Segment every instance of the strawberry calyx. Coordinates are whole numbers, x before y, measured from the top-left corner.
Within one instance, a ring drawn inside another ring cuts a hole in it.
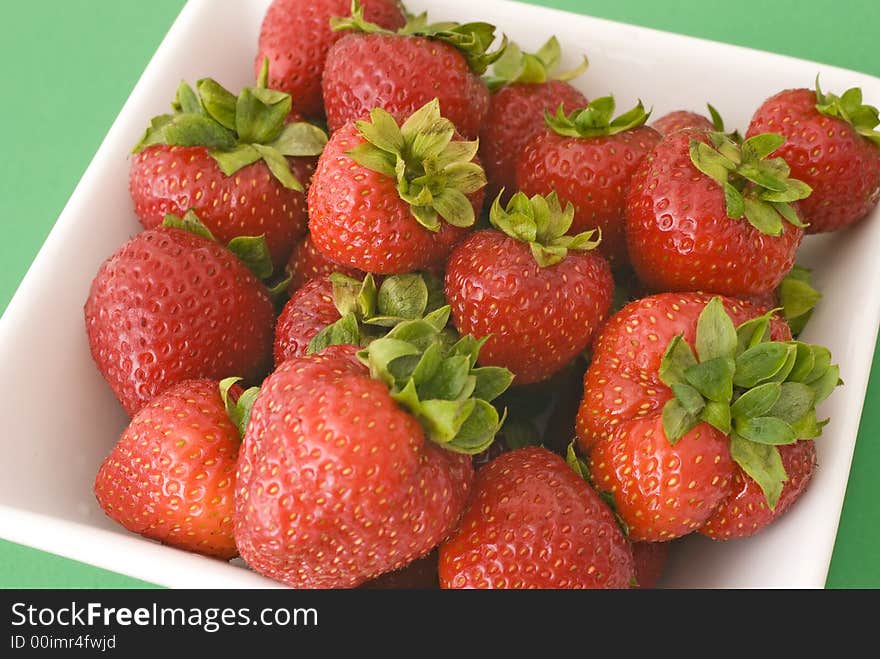
[[[306,350],[310,354],[319,352],[332,345],[352,345],[364,347],[374,340],[385,335],[394,327],[402,322],[411,320],[426,319],[430,321],[444,313],[442,309],[446,304],[441,283],[429,274],[408,274],[387,276],[378,287],[372,274],[367,274],[361,281],[339,273],[333,273],[329,277],[333,290],[333,303],[340,315],[340,319],[321,330],[312,340]]]
[[[777,294],[784,318],[788,324],[794,337],[798,337],[804,329],[812,314],[814,307],[822,297],[821,293],[812,286],[812,271],[802,266],[795,265],[777,288]]]
[[[473,161],[478,151],[479,142],[454,140],[455,128],[451,121],[441,116],[439,101],[435,99],[418,110],[400,126],[390,113],[380,108],[371,110],[369,121],[363,120],[355,122],[358,131],[366,141],[346,153],[360,165],[396,180],[399,197],[407,203],[414,218],[426,229],[435,232],[440,230],[442,220],[456,227],[468,227],[474,225],[476,217],[468,196],[486,185],[486,177],[483,169]]]
[[[798,341],[770,341],[770,321],[776,309],[735,327],[720,298],[714,297],[705,307],[698,319],[695,345],[696,355],[680,334],[671,340],[661,361],[659,377],[674,393],[662,410],[663,430],[672,446],[702,421],[730,437],[731,457],[761,488],[771,509],[775,507],[787,478],[777,446],[818,438],[828,420],[817,421],[815,408],[840,384],[839,367],[831,364],[831,353],[827,348]]]
[[[245,87],[237,97],[211,78],[199,80],[194,91],[186,82],[181,82],[172,106],[173,113],[154,117],[146,131],[134,148],[132,153],[138,153],[149,146],[158,145],[206,147],[225,175],[230,176],[244,167],[262,160],[277,180],[286,188],[301,192],[305,189],[294,175],[286,156],[319,156],[328,140],[326,133],[316,126],[305,122],[285,123],[292,107],[292,100],[289,94],[265,88],[269,62],[265,59],[257,87]]]
[[[238,257],[258,279],[264,280],[270,278],[274,270],[267,242],[264,235],[258,236],[242,236],[234,238],[225,246]],[[219,242],[207,226],[203,223],[195,212],[189,209],[182,218],[173,214],[166,214],[161,226],[180,229],[203,237],[214,242]]]
[[[651,110],[646,111],[640,99],[636,106],[615,118],[614,113],[616,105],[613,95],[596,99],[590,102],[586,108],[576,110],[566,115],[561,103],[554,116],[545,110],[545,122],[549,128],[559,135],[578,138],[589,138],[615,135],[644,125],[651,114]]]
[[[252,408],[255,400],[260,391],[259,387],[252,387],[244,391],[235,399],[230,393],[231,388],[243,379],[239,377],[230,377],[222,380],[219,384],[220,395],[224,405],[227,414],[230,420],[237,429],[240,437],[243,437],[250,417]]]
[[[393,399],[419,421],[427,438],[448,450],[473,455],[486,450],[493,442],[504,421],[504,416],[490,403],[510,386],[514,376],[504,367],[476,367],[480,350],[486,339],[478,340],[471,336],[459,338],[445,329],[451,309],[447,306],[423,319],[405,321],[397,325],[385,336],[375,340],[358,353],[358,358],[369,367],[371,377],[386,384]]]
[[[740,144],[724,133],[716,131],[708,133],[709,145],[699,139],[691,139],[689,146],[691,163],[701,172],[719,183],[723,187],[727,216],[732,219],[746,219],[755,229],[767,235],[778,236],[784,232],[784,221],[800,229],[807,226],[799,217],[791,203],[808,197],[812,192],[812,188],[804,182],[790,177],[790,167],[782,157],[767,157],[785,143],[785,137],[776,133],[765,133],[751,137]]]
[[[515,83],[538,84],[553,80],[566,82],[575,79],[586,71],[589,65],[588,57],[584,56],[580,65],[576,68],[553,75],[553,71],[558,67],[562,58],[561,46],[554,35],[535,53],[526,53],[514,42],[509,43],[503,53],[493,64],[493,74],[484,79],[492,92],[505,85]]]
[[[473,72],[481,76],[491,64],[500,58],[507,46],[507,38],[505,35],[497,51],[488,52],[495,39],[496,26],[483,22],[475,22],[464,24],[453,22],[445,22],[429,24],[426,12],[416,16],[410,15],[406,24],[396,32],[391,31],[366,20],[363,7],[358,0],[352,0],[350,17],[333,17],[330,21],[331,28],[335,31],[346,30],[355,30],[368,34],[393,34],[434,39],[447,43],[461,52]]]
[[[575,209],[570,202],[563,209],[555,191],[546,196],[536,195],[530,198],[522,192],[518,192],[512,196],[504,208],[501,203],[503,191],[495,198],[488,217],[492,226],[515,239],[528,244],[537,263],[542,268],[554,265],[565,259],[569,250],[586,251],[595,249],[601,243],[601,230],[597,229],[583,232],[573,236],[567,234],[574,219]]]
[[[845,121],[851,125],[858,134],[872,142],[876,146],[880,149],[880,131],[875,129],[880,123],[880,111],[876,106],[862,104],[862,90],[857,87],[848,89],[841,97],[831,93],[823,93],[820,87],[818,74],[815,82],[816,92],[816,110],[824,115]]]
[[[743,137],[737,129],[730,132],[725,131],[725,123],[722,116],[718,111],[711,103],[707,103],[707,109],[709,113],[711,121],[715,131],[724,133],[733,141],[738,144],[743,143]]]

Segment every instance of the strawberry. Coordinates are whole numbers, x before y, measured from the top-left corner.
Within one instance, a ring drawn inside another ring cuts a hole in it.
[[[774,153],[788,161],[793,175],[813,188],[813,194],[800,204],[800,209],[807,224],[806,232],[811,234],[832,231],[851,225],[863,218],[877,205],[880,195],[880,116],[876,107],[862,104],[862,94],[859,88],[848,89],[841,97],[821,92],[817,76],[815,92],[807,89],[789,89],[770,97],[755,112],[747,131],[748,136],[774,131],[787,139]]]
[[[636,542],[631,545],[634,560],[635,572],[635,587],[641,589],[651,589],[656,588],[659,581],[663,574],[667,563],[670,543],[662,542]]]
[[[203,378],[219,379],[236,372],[252,383],[260,379],[271,365],[274,307],[267,290],[259,280],[232,252],[206,237],[170,226],[160,226],[137,235],[104,262],[93,281],[84,311],[90,349],[97,366],[130,416],[167,388],[183,380]]]
[[[330,18],[347,15],[350,5],[349,0],[274,0],[264,16],[260,30],[258,50],[254,66],[258,73],[266,58],[270,61],[271,74],[267,86],[287,93],[296,99],[296,110],[309,117],[323,117],[321,79],[327,54],[330,48],[344,34],[331,30]],[[395,29],[402,27],[407,20],[397,0],[362,0],[365,19],[384,28]]]
[[[470,139],[476,138],[489,110],[490,92],[480,77],[491,63],[501,55],[503,48],[491,53],[486,52],[495,39],[495,27],[485,23],[441,23],[428,26],[426,15],[416,17],[397,33],[367,22],[361,4],[354,0],[350,18],[333,20],[333,29],[352,31],[334,44],[327,55],[322,84],[328,127],[334,132],[350,122],[364,118],[375,108],[384,109],[401,122],[434,98],[438,100],[444,116],[451,120],[461,134]]]
[[[589,470],[596,488],[612,495],[616,509],[634,541],[666,541],[703,528],[714,515],[729,505],[738,476],[761,494],[768,509],[782,511],[791,501],[782,497],[787,480],[799,481],[797,473],[788,474],[783,456],[798,439],[807,440],[818,437],[825,422],[816,422],[815,407],[839,384],[839,370],[827,349],[791,340],[787,325],[770,314],[762,315],[748,303],[699,293],[666,293],[645,298],[626,306],[610,319],[595,342],[592,361],[584,380],[584,396],[578,416],[577,430],[580,448],[589,456]],[[796,486],[787,497],[794,498],[804,489]]]
[[[94,485],[94,492],[101,507],[109,517],[131,531],[172,546],[228,560],[238,555],[233,535],[234,475],[241,438],[239,429],[247,402],[256,390],[241,396],[238,406],[230,398],[230,389],[238,378],[230,378],[219,383],[213,380],[190,380],[177,384],[155,398],[135,415],[110,454],[100,467]]]
[[[598,227],[602,233],[600,251],[616,266],[627,262],[624,229],[624,198],[629,181],[639,163],[660,139],[659,133],[643,125],[649,116],[640,102],[635,108],[612,120],[615,104],[612,96],[593,100],[584,110],[577,110],[566,116],[561,107],[555,116],[546,115],[547,128],[524,146],[517,168],[517,188],[528,195],[545,194],[555,191],[575,206],[575,216],[571,231],[575,233]]]
[[[651,125],[662,137],[672,133],[687,128],[724,132],[724,122],[718,111],[710,104],[706,104],[711,118],[691,111],[681,110],[671,112],[655,120]]]
[[[135,149],[130,168],[129,187],[137,215],[146,229],[160,225],[166,214],[183,215],[193,209],[213,234],[224,243],[238,236],[265,236],[275,266],[280,268],[286,261],[294,244],[306,231],[307,213],[304,190],[327,138],[323,131],[307,123],[287,121],[292,103],[289,95],[265,88],[265,79],[268,74],[265,69],[257,87],[245,88],[237,98],[211,79],[199,80],[196,93],[186,82],[180,85],[173,107],[174,113],[155,117]]]
[[[238,460],[234,534],[241,555],[254,570],[296,588],[350,588],[401,568],[429,552],[455,527],[470,492],[473,474],[470,454],[486,449],[500,426],[499,415],[490,402],[509,385],[511,376],[502,369],[474,368],[480,344],[470,336],[453,342],[444,331],[448,310],[429,319],[403,322],[356,356],[368,365],[355,362],[353,346],[332,346],[320,353],[286,361],[266,380],[254,403]]]
[[[766,159],[785,139],[770,133],[752,137],[740,145],[723,133],[686,129],[668,135],[642,162],[633,177],[626,200],[626,235],[631,263],[639,277],[649,288],[662,291],[686,291],[705,290],[738,297],[762,295],[775,289],[794,265],[795,254],[803,235],[803,225],[792,203],[809,196],[811,188],[801,181],[789,177],[789,166],[780,158]]]
[[[502,200],[506,202],[510,195],[516,191],[516,167],[522,150],[529,141],[544,129],[544,113],[562,107],[566,113],[588,104],[585,96],[568,82],[583,73],[587,67],[586,57],[579,68],[552,76],[552,72],[561,60],[561,49],[555,37],[551,37],[537,53],[523,53],[515,43],[510,43],[493,66],[493,76],[487,80],[492,94],[487,120],[480,131],[480,155],[485,168],[488,181],[487,195],[494,199],[503,190],[509,191]]]
[[[571,203],[563,209],[556,195],[527,197],[517,192],[504,209],[497,197],[490,212],[490,221],[497,230],[485,230],[474,233],[455,248],[447,265],[446,296],[452,308],[453,323],[460,332],[486,339],[481,355],[481,363],[502,366],[512,371],[519,385],[548,379],[572,361],[590,345],[594,333],[609,310],[613,288],[610,269],[604,258],[589,252],[598,245],[591,231],[567,237],[575,212]]]
[[[478,471],[471,500],[455,533],[440,546],[439,567],[441,588],[525,589],[628,588],[634,577],[633,557],[629,545],[609,507],[562,458],[544,448],[528,447],[501,455]]]
[[[711,538],[725,540],[738,537],[747,537],[761,530],[787,510],[790,506],[805,490],[811,479],[816,467],[816,451],[814,441],[799,441],[793,444],[780,446],[779,451],[783,466],[788,478],[783,486],[775,507],[771,509],[766,503],[766,499],[757,483],[746,474],[741,468],[737,468],[734,473],[729,496],[713,513],[698,532]]]
[[[376,274],[400,274],[425,269],[444,259],[474,223],[483,201],[484,171],[475,161],[478,143],[458,140],[452,123],[441,116],[437,100],[420,109],[401,126],[384,110],[374,108],[368,120],[349,124],[334,133],[319,161],[309,193],[309,226],[314,246],[332,261]]]
[[[320,351],[331,345],[346,344],[365,347],[373,339],[383,336],[400,322],[428,317],[446,304],[438,285],[430,276],[416,274],[391,276],[384,279],[378,287],[371,275],[367,275],[360,281],[338,273],[329,276],[311,280],[291,297],[279,316],[275,333],[274,353],[276,366],[289,359]]]
[[[362,278],[364,273],[354,268],[334,263],[326,258],[316,247],[308,234],[295,245],[288,261],[286,271],[290,278],[288,290],[292,293],[304,286],[311,279],[324,277],[333,273],[338,272],[353,278]]]

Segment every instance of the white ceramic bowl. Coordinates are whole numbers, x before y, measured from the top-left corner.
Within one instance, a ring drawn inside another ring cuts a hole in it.
[[[92,494],[93,476],[127,422],[125,415],[90,359],[82,313],[90,282],[102,261],[140,229],[127,190],[129,151],[152,116],[165,111],[181,79],[194,81],[208,74],[234,90],[252,82],[252,63],[260,22],[269,0],[229,2],[190,0],[166,37],[118,117],[0,321],[0,362],[5,389],[0,404],[4,428],[0,441],[0,533],[4,538],[154,583],[174,587],[260,587],[274,584],[244,568],[168,548],[123,531],[103,515]],[[827,573],[842,505],[880,319],[880,297],[871,293],[854,301],[853,281],[861,292],[880,290],[880,211],[848,232],[806,240],[801,261],[814,268],[815,282],[825,295],[803,338],[831,348],[846,382],[819,410],[833,419],[817,443],[819,468],[808,491],[787,515],[756,537],[724,543],[692,537],[676,545],[665,585],[673,587],[823,587]],[[556,33],[572,66],[585,50],[592,66],[577,83],[591,99],[614,92],[620,108],[628,108],[640,97],[657,115],[679,108],[702,109],[710,99],[732,127],[744,128],[757,104],[784,87],[809,87],[819,72],[825,89],[838,91],[861,85],[867,99],[880,100],[880,79],[815,63],[502,0],[414,0],[408,3],[415,12],[430,8],[432,20],[489,20],[530,51],[540,46],[547,35]]]

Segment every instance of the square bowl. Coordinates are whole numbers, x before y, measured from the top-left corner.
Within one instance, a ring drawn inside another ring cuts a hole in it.
[[[210,74],[232,90],[252,83],[252,63],[260,22],[270,0],[216,3],[209,0],[189,0],[120,113],[0,321],[0,362],[8,387],[0,407],[7,429],[0,440],[4,459],[0,465],[0,535],[9,540],[169,587],[266,587],[278,585],[238,564],[228,564],[160,545],[124,531],[104,516],[91,493],[94,475],[126,424],[126,417],[91,360],[81,312],[91,280],[104,260],[140,229],[127,191],[129,151],[152,116],[164,112],[181,79],[192,81]],[[670,587],[758,587],[821,588],[825,583],[851,463],[880,317],[880,296],[867,296],[858,306],[845,304],[852,281],[857,275],[863,291],[880,289],[880,262],[873,253],[880,244],[880,209],[848,231],[806,239],[798,260],[813,269],[816,285],[825,295],[803,337],[807,340],[830,347],[847,384],[823,404],[820,413],[833,419],[817,444],[819,467],[807,492],[784,517],[756,537],[720,543],[692,536],[676,543],[663,585]],[[785,87],[809,86],[818,72],[826,89],[840,90],[860,85],[868,99],[880,99],[880,79],[859,73],[763,52],[502,0],[412,0],[412,11],[430,10],[432,20],[488,20],[529,51],[537,48],[548,34],[556,34],[572,66],[586,49],[592,67],[576,84],[591,98],[613,92],[620,108],[630,107],[640,97],[658,115],[679,108],[701,108],[710,98],[732,126],[745,127],[753,110],[767,97]],[[51,400],[53,414],[42,411]]]

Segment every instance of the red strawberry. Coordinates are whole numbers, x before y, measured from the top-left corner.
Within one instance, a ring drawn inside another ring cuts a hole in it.
[[[593,100],[586,109],[574,112],[567,116],[560,110],[555,117],[547,116],[547,128],[524,147],[517,169],[517,188],[528,195],[547,194],[554,191],[575,205],[575,218],[571,230],[575,233],[594,228],[602,229],[602,241],[600,250],[614,265],[626,263],[624,199],[628,184],[638,164],[660,139],[656,131],[643,125],[648,116],[641,104],[612,121],[615,104],[612,96]]]
[[[387,277],[378,288],[370,274],[359,280],[336,273],[329,276],[311,280],[294,294],[282,310],[276,326],[274,350],[276,366],[289,359],[320,351],[330,345],[347,344],[361,346],[385,334],[402,321],[432,317],[445,302],[440,292],[435,290],[440,286],[428,276],[413,274]]]
[[[779,135],[767,134],[748,139],[741,147],[722,133],[686,129],[667,136],[641,164],[632,179],[626,201],[626,235],[631,263],[642,281],[653,290],[705,290],[741,297],[761,295],[775,289],[794,265],[795,254],[803,236],[802,225],[791,203],[808,196],[811,189],[801,181],[788,177],[788,166],[780,159],[764,160],[783,141]]]
[[[274,358],[276,367],[288,359],[306,355],[310,343],[323,329],[339,320],[340,315],[333,301],[333,286],[328,276],[310,280],[292,295],[279,316],[275,329]]]
[[[766,499],[758,484],[738,467],[734,473],[730,495],[725,502],[720,505],[701,528],[700,533],[714,539],[726,540],[731,538],[751,536],[761,530],[785,512],[790,506],[805,490],[811,479],[816,467],[816,453],[814,441],[799,441],[794,444],[778,447],[785,471],[788,476],[775,507],[771,510],[767,505]]]
[[[319,161],[309,193],[309,226],[314,246],[330,260],[369,272],[381,274],[405,273],[425,269],[444,259],[473,224],[482,204],[485,178],[482,168],[474,161],[478,143],[459,141],[451,123],[440,116],[436,100],[420,109],[400,127],[381,109],[372,110],[371,120],[349,124],[334,133]],[[408,166],[397,172],[395,165],[401,158]]]
[[[327,53],[332,45],[345,34],[331,30],[330,18],[348,15],[351,5],[349,0],[274,0],[265,14],[260,31],[258,51],[255,61],[255,72],[259,71],[265,59],[269,60],[271,74],[268,87],[289,93],[296,101],[296,109],[307,117],[318,117],[323,115],[321,80]],[[366,20],[392,30],[402,27],[407,21],[397,0],[362,0]]]
[[[584,398],[579,412],[577,428],[580,447],[589,457],[589,469],[596,488],[610,493],[633,541],[665,541],[702,528],[731,497],[739,468],[771,508],[783,509],[788,504],[780,498],[787,475],[783,458],[790,443],[819,436],[822,424],[816,421],[815,408],[838,384],[839,368],[830,365],[830,354],[825,348],[791,341],[788,328],[780,319],[761,316],[749,303],[697,293],[681,294],[667,293],[642,299],[623,308],[609,320],[594,344],[593,358],[584,380]]]
[[[800,209],[807,224],[806,232],[811,234],[832,231],[851,225],[866,216],[880,201],[880,133],[876,129],[880,121],[876,107],[862,104],[862,94],[859,88],[850,89],[841,96],[821,93],[817,79],[816,92],[806,89],[791,89],[783,91],[766,100],[756,112],[747,131],[748,136],[769,132],[781,133],[787,140],[774,154],[787,160],[793,176],[813,187],[813,194],[800,203]]]
[[[223,378],[233,372],[252,382],[262,377],[271,365],[274,308],[265,287],[229,250],[206,238],[179,229],[160,227],[140,233],[104,262],[93,281],[84,312],[91,353],[99,369],[130,416],[134,414],[159,393],[180,381],[197,378]]]
[[[683,129],[688,128],[724,132],[724,121],[718,112],[711,104],[707,104],[708,109],[711,119],[701,114],[685,110],[673,111],[655,120],[651,125],[660,135],[665,136]],[[740,137],[737,141],[741,141]]]
[[[686,128],[693,128],[707,130],[717,130],[710,119],[701,114],[690,111],[681,110],[671,112],[659,118],[651,123],[651,127],[658,132],[662,137]]]
[[[440,329],[446,318],[403,322],[386,337],[373,341],[362,356],[369,368],[353,360],[353,346],[333,346],[320,353],[286,361],[265,381],[253,407],[238,462],[234,536],[242,556],[253,569],[293,587],[326,588],[352,587],[401,567],[426,554],[450,532],[458,520],[470,492],[473,470],[469,454],[484,450],[499,429],[499,415],[488,402],[508,385],[511,377],[499,369],[473,369],[479,345],[469,337],[451,346]],[[403,354],[411,357],[411,368],[389,365]]]
[[[233,536],[234,476],[240,441],[239,429],[228,415],[226,401],[233,379],[221,383],[211,380],[192,380],[179,383],[155,398],[135,415],[116,446],[100,467],[93,489],[101,507],[109,517],[131,531],[172,546],[228,560],[238,554]]]
[[[547,197],[536,196],[530,199],[518,192],[504,209],[497,198],[491,209],[490,220],[499,230],[484,230],[473,234],[456,247],[447,265],[446,296],[452,308],[453,323],[460,332],[488,338],[481,354],[481,363],[502,366],[511,370],[516,376],[516,385],[546,380],[571,362],[590,345],[594,333],[609,310],[613,288],[610,269],[604,258],[589,252],[599,243],[591,241],[593,232],[566,237],[575,210],[570,203],[563,210],[554,192]]]
[[[292,293],[304,286],[311,279],[325,277],[335,272],[339,272],[350,277],[363,278],[364,273],[352,267],[334,263],[326,258],[320,251],[316,249],[310,236],[307,235],[295,245],[288,262],[286,270],[290,278],[288,290]]]
[[[355,30],[336,42],[328,53],[322,81],[324,101],[329,129],[334,132],[352,121],[364,118],[375,108],[384,109],[400,122],[434,99],[439,100],[443,116],[451,120],[461,134],[470,139],[476,138],[489,110],[490,92],[480,76],[502,52],[486,53],[495,38],[495,27],[484,23],[428,25],[425,14],[416,18],[397,34],[369,24],[355,1],[350,19],[334,21],[334,29]]]
[[[670,543],[650,542],[634,542],[631,547],[633,555],[635,568],[635,579],[636,587],[640,589],[655,589],[664,572],[667,562]]]
[[[211,79],[198,82],[198,95],[184,82],[179,89],[172,114],[156,117],[137,146],[131,162],[129,188],[140,222],[148,229],[158,226],[167,214],[183,215],[193,209],[213,234],[224,244],[239,236],[265,236],[275,267],[285,264],[295,241],[306,232],[307,214],[304,187],[308,185],[318,155],[326,142],[326,135],[317,127],[299,122],[287,122],[292,102],[288,95],[259,86],[242,90],[238,99]],[[244,109],[248,112],[237,118],[235,108]]]
[[[478,472],[471,501],[455,533],[441,545],[439,563],[441,588],[555,589],[592,588],[628,588],[634,576],[633,557],[628,543],[609,508],[587,483],[558,456],[543,448],[528,447],[501,455]]]
[[[561,48],[554,36],[536,53],[523,53],[516,44],[510,43],[499,60],[495,62],[489,84],[492,94],[488,117],[480,133],[480,154],[485,168],[488,181],[487,195],[494,199],[503,190],[507,191],[504,202],[516,191],[516,169],[522,150],[529,141],[544,129],[544,115],[561,107],[567,113],[588,104],[586,96],[567,82],[582,73],[587,67],[586,57],[581,66],[574,70],[551,77],[561,58]]]

